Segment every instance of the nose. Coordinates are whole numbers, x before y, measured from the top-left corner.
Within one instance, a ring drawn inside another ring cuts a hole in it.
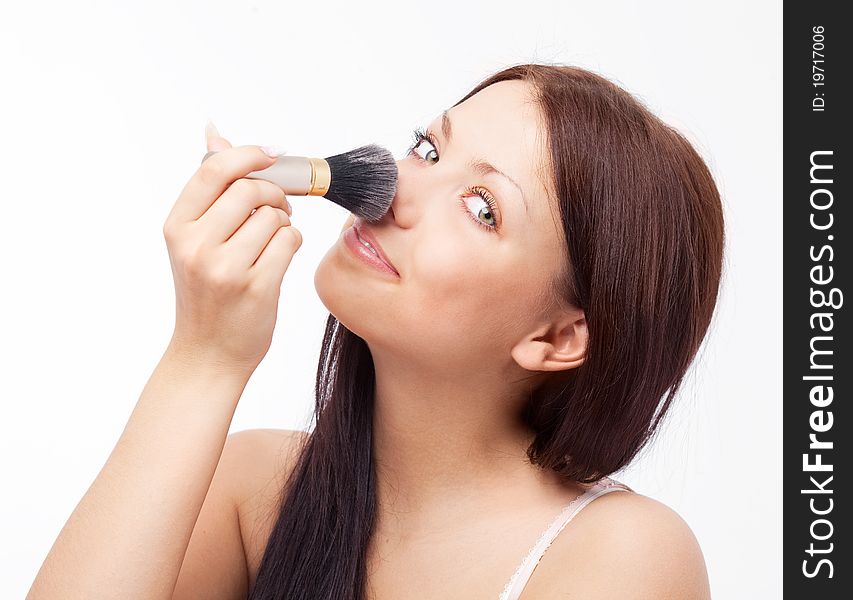
[[[398,173],[396,190],[388,211],[383,217],[381,222],[388,222],[402,228],[409,228],[416,222],[419,209],[417,199],[417,174],[413,170],[409,160],[402,159],[397,161]]]

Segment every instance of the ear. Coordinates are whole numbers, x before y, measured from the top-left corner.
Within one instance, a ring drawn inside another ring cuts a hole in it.
[[[560,313],[556,319],[542,325],[527,335],[514,346],[511,352],[513,359],[522,367],[530,371],[562,371],[578,367],[584,362],[588,339],[588,335],[584,312],[580,309],[574,309]]]

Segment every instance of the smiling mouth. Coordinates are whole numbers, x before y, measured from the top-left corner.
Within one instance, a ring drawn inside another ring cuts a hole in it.
[[[362,237],[358,220],[357,218],[352,227],[355,233],[355,236],[360,245],[367,249],[377,260],[399,276],[399,272],[397,270],[384,255],[382,251],[374,246],[369,240]]]
[[[368,242],[362,239],[359,233],[358,228],[355,228],[356,235],[360,243],[366,247],[375,255],[382,260],[375,248]],[[388,263],[383,260],[386,264]]]

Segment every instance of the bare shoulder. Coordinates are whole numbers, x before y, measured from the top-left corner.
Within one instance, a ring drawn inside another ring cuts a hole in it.
[[[283,482],[283,477],[288,466],[292,466],[298,452],[309,433],[302,431],[278,429],[249,429],[229,434],[222,455],[227,456],[233,484],[233,495],[238,508],[248,503],[265,489]]]
[[[250,582],[254,582],[265,547],[278,515],[280,493],[286,478],[294,466],[299,452],[310,435],[306,431],[277,429],[250,429],[229,434],[226,445],[230,445],[230,454],[233,468],[234,496],[248,569]]]
[[[708,600],[711,596],[704,556],[694,533],[686,522],[676,511],[659,501],[641,494],[619,491],[601,495],[583,509],[568,526],[544,555],[540,567],[548,560],[535,594],[530,597],[567,598],[582,597],[593,600],[619,597],[626,600]]]
[[[274,469],[291,460],[295,451],[310,434],[306,431],[265,428],[259,428],[240,431],[229,434],[226,444],[231,446],[231,455],[246,468],[249,476],[269,473],[269,469]]]
[[[288,464],[287,459],[304,433],[275,430],[249,430],[228,434],[210,485],[193,530],[172,595],[176,599],[245,597],[249,585],[254,583],[257,570],[255,556],[257,545],[263,543],[264,519],[259,518],[275,504],[275,482],[278,478],[277,469]]]

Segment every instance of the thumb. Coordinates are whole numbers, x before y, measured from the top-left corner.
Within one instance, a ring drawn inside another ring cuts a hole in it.
[[[206,143],[208,152],[215,151],[219,151],[233,147],[226,139],[221,136],[212,121],[208,121],[205,130]]]

